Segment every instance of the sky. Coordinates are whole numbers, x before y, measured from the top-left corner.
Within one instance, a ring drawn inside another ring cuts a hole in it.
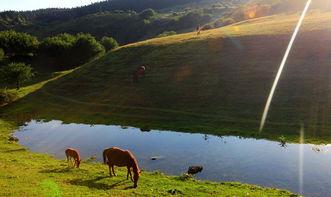
[[[91,4],[92,3],[101,1],[103,0],[0,0],[0,11],[11,10],[21,11],[24,10],[32,10],[44,8],[65,8],[63,7],[69,8],[74,7]]]

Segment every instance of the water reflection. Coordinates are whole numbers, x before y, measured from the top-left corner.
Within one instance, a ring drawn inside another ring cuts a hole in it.
[[[136,157],[141,168],[148,171],[158,170],[168,174],[176,175],[187,172],[189,166],[203,166],[203,171],[194,176],[198,179],[205,179],[215,181],[237,181],[271,187],[284,188],[296,193],[300,192],[298,176],[300,172],[299,165],[299,144],[287,144],[283,146],[276,142],[264,140],[248,139],[233,136],[227,137],[221,137],[210,135],[151,130],[147,132],[143,132],[138,128],[114,126],[76,124],[64,124],[60,121],[41,122],[43,121],[31,121],[14,134],[20,138],[20,143],[24,146],[29,147],[31,151],[48,153],[58,158],[65,158],[64,150],[69,147],[77,149],[81,152],[83,158],[95,156],[97,161],[101,161],[101,154],[104,148],[116,146],[125,149],[129,149]],[[303,163],[301,171],[303,179],[302,184],[304,195],[311,196],[328,196],[331,192],[330,184],[331,180],[331,146],[316,146],[304,143],[301,147],[303,157],[301,158]]]

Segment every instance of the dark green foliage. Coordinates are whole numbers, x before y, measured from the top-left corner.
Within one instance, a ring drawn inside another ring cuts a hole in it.
[[[80,33],[81,34],[77,34],[76,39],[74,46],[72,50],[72,54],[74,59],[74,63],[80,65],[81,65],[88,62],[92,58],[99,54],[99,53],[104,52],[104,47],[92,36],[93,35]]]
[[[191,12],[179,18],[178,25],[179,25],[186,28],[188,27],[192,27],[209,22],[211,19],[212,18],[208,15],[205,15],[201,13],[195,12]]]
[[[5,54],[4,53],[3,49],[1,47],[0,50],[0,61],[3,59]]]
[[[39,48],[39,56],[36,61],[39,64],[44,64],[49,65],[53,67],[57,70],[63,70],[73,68],[81,65],[88,62],[92,58],[104,51],[103,46],[97,42],[95,38],[89,34],[80,33],[75,36],[68,34],[60,34],[56,36],[50,37],[43,40]]]
[[[7,104],[12,102],[17,98],[17,94],[13,92],[11,92],[6,89],[0,89],[0,105],[2,105]]]
[[[104,36],[101,40],[100,42],[104,47],[106,51],[109,51],[117,47],[118,47],[118,43],[114,38],[110,37],[106,37]]]
[[[72,61],[71,53],[75,43],[75,37],[69,34],[62,34],[55,36],[47,38],[45,38],[41,43],[39,49],[39,55],[36,60],[37,64],[42,64],[59,69],[64,69],[70,66]]]
[[[17,31],[23,31],[42,38],[53,36],[62,33],[68,33],[72,34],[83,33],[88,33],[99,39],[105,36],[110,36],[117,40],[121,45],[147,39],[156,37],[161,33],[167,31],[174,31],[182,33],[192,31],[198,23],[202,26],[210,21],[210,15],[213,18],[220,18],[226,14],[227,15],[240,4],[249,0],[238,0],[229,2],[225,0],[115,0],[111,1],[104,1],[81,7],[69,9],[46,9],[22,12],[15,12],[13,11],[0,13],[0,30],[4,30],[13,29]],[[178,19],[192,12],[199,13],[200,16],[193,17],[187,16],[186,19],[190,22],[185,24],[185,17],[178,21]],[[213,7],[214,2],[222,2],[222,7]],[[226,4],[230,8],[224,8]]]
[[[202,27],[203,30],[207,30],[215,28],[214,24],[207,24]]]
[[[30,54],[35,52],[37,48],[39,43],[36,37],[30,35],[26,33],[20,33],[10,30],[8,31],[4,31],[0,32],[0,48],[4,49],[5,55],[12,57],[13,56],[26,56]]]
[[[139,14],[139,17],[143,19],[148,19],[156,15],[158,13],[154,11],[156,10],[154,10],[150,8],[148,9],[147,9],[143,11]]]
[[[75,42],[75,37],[69,34],[59,34],[59,35],[51,37],[45,38],[41,43],[39,49],[40,53],[45,53],[50,55],[59,56],[63,56],[61,55],[66,54],[71,51],[69,51],[73,46]]]
[[[157,36],[157,38],[164,37],[178,34],[174,31],[166,31],[162,33]]]
[[[222,22],[223,26],[229,25],[235,23],[235,20],[229,17],[230,18],[226,18],[222,20]]]
[[[23,63],[12,63],[2,67],[1,70],[0,74],[3,81],[8,84],[13,85],[15,84],[17,89],[19,89],[22,83],[30,80],[35,75],[32,70],[32,67]]]

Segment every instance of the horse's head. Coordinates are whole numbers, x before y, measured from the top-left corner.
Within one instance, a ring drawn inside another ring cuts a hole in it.
[[[80,159],[76,161],[77,165],[77,167],[78,169],[80,165],[82,160]]]

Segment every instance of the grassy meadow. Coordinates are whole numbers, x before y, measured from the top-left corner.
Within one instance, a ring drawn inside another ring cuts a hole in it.
[[[200,36],[190,33],[143,41],[121,47],[77,69],[58,73],[41,75],[36,80],[25,85],[19,92],[19,97],[14,103],[1,107],[0,132],[0,196],[161,196],[263,196],[296,196],[286,191],[237,183],[217,183],[195,180],[185,176],[167,176],[158,172],[143,172],[137,189],[130,188],[131,182],[125,180],[125,169],[117,169],[120,175],[112,179],[107,177],[107,168],[101,164],[85,161],[80,169],[68,169],[65,160],[57,160],[45,154],[32,153],[15,142],[7,141],[12,132],[25,122],[32,119],[61,120],[67,123],[105,124],[126,125],[178,131],[206,133],[218,135],[236,135],[277,140],[282,135],[289,141],[298,142],[298,130],[303,123],[306,129],[306,142],[321,143],[329,143],[331,139],[329,119],[330,87],[329,64],[331,56],[329,41],[331,13],[313,11],[308,15],[297,39],[273,101],[266,129],[262,133],[258,132],[259,122],[265,102],[275,75],[299,15],[278,15],[246,21],[222,28],[202,32]],[[146,77],[133,84],[131,77],[131,73],[138,65],[147,65]]]
[[[298,135],[301,124],[305,126],[306,142],[317,143],[328,143],[331,139],[329,119],[329,89],[330,79],[329,75],[330,45],[326,44],[330,39],[329,34],[331,30],[331,14],[327,12],[310,11],[297,38],[275,95],[265,129],[262,133],[258,132],[260,118],[274,78],[298,18],[300,14],[271,16],[245,21],[222,28],[205,31],[199,36],[194,33],[184,34],[149,40],[123,46],[57,80],[50,81],[42,88],[3,108],[2,113],[6,118],[24,122],[30,119],[57,119],[65,122],[125,125],[189,132],[195,132],[222,135],[236,135],[276,140],[281,136],[285,136],[288,141],[298,142]],[[132,82],[131,72],[139,65],[147,65],[146,77],[136,83]]]
[[[116,168],[117,176],[112,178],[108,177],[108,167],[100,163],[93,162],[93,159],[84,157],[80,169],[67,167],[66,160],[58,160],[46,154],[32,153],[26,148],[22,147],[19,143],[8,140],[12,132],[17,129],[24,122],[5,119],[1,117],[0,122],[0,196],[81,196],[177,196],[254,196],[258,197],[263,196],[297,196],[287,191],[273,188],[264,188],[257,186],[232,182],[224,182],[218,183],[206,181],[198,181],[191,177],[184,174],[180,176],[168,176],[159,172],[148,172],[142,171],[138,184],[138,188],[134,189],[131,187],[133,183],[125,179],[126,175],[126,168]],[[73,71],[67,71],[50,76],[42,76],[33,84],[29,84],[20,90],[19,99],[40,89],[47,83],[56,79]],[[28,118],[28,114],[18,114],[17,117]]]

